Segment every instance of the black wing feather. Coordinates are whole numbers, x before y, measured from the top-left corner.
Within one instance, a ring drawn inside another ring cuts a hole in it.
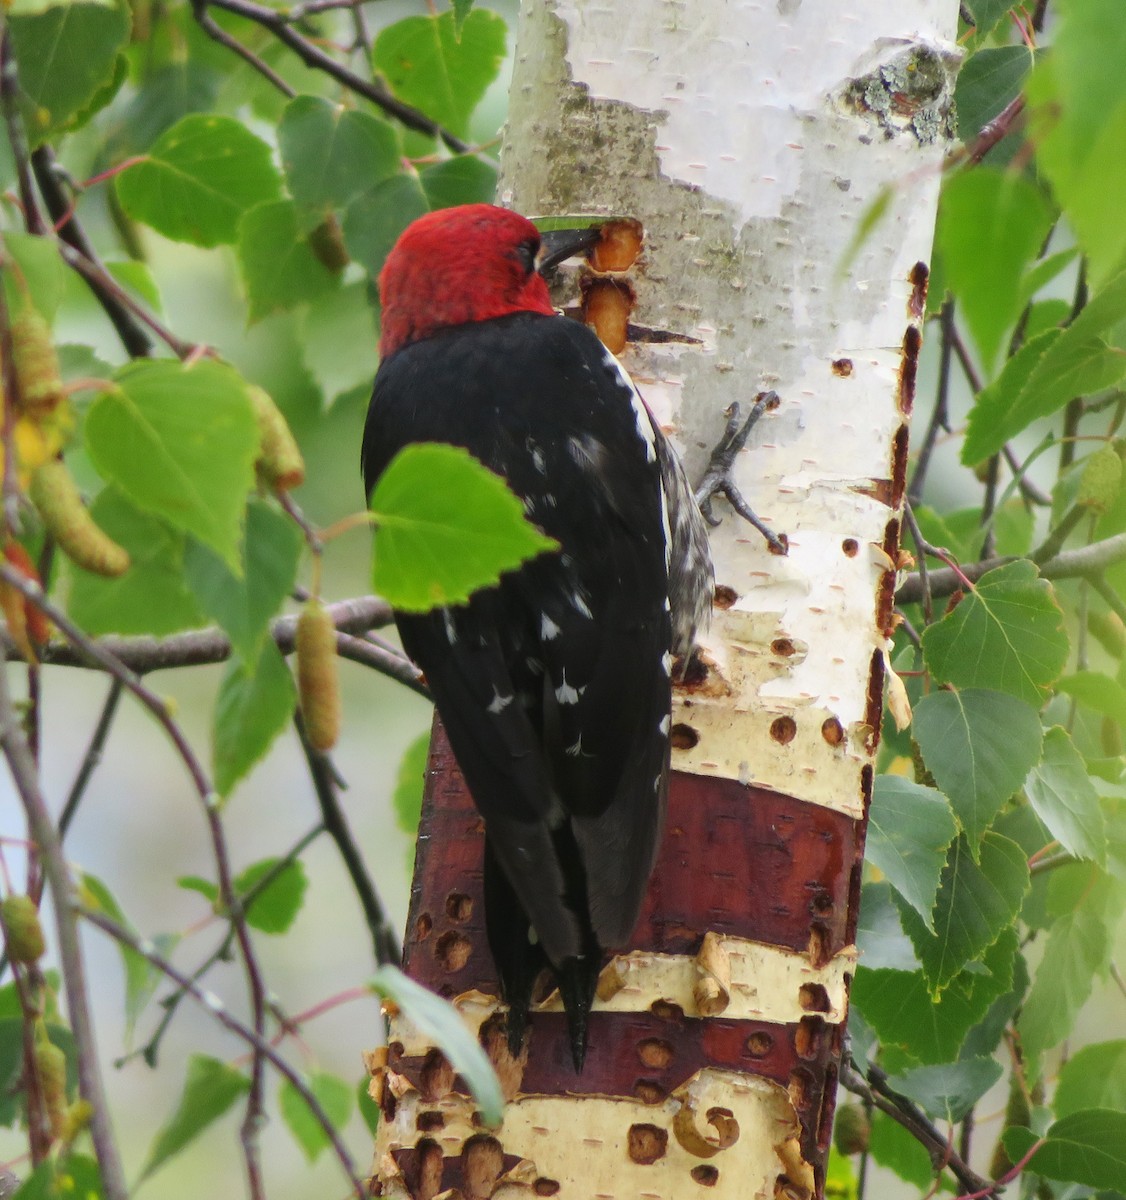
[[[665,659],[671,636],[661,470],[634,403],[613,362],[590,331],[564,318],[522,314],[450,329],[398,351],[379,367],[364,435],[363,468],[368,493],[393,456],[408,442],[437,441],[461,446],[506,479],[536,524],[561,544],[561,552],[536,558],[454,609],[397,618],[405,649],[425,672],[460,766],[486,823],[490,854],[501,865],[554,967],[623,944],[633,930],[651,869],[663,816],[668,759],[667,722],[670,686]],[[507,987],[504,951],[492,946]]]

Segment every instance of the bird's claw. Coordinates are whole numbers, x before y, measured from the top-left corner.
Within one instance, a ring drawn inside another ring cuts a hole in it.
[[[735,457],[744,447],[751,430],[765,411],[777,406],[780,397],[772,389],[758,394],[747,418],[743,421],[738,403],[732,403],[725,413],[727,419],[723,436],[713,450],[703,477],[695,493],[696,502],[705,521],[712,527],[718,526],[722,521],[712,513],[712,500],[717,495],[724,495],[735,511],[761,533],[773,553],[783,555],[789,551],[786,536],[771,531],[753,511],[732,480],[731,473]]]

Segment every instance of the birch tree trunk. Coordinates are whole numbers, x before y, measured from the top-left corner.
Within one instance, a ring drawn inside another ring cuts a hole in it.
[[[496,1060],[511,1101],[499,1131],[481,1130],[449,1067],[402,1019],[393,1022],[376,1167],[383,1195],[431,1197],[455,1187],[462,1196],[659,1197],[821,1195],[856,929],[864,829],[881,714],[914,382],[941,159],[950,124],[955,0],[777,0],[772,4],[718,0],[525,0],[518,38],[500,201],[530,215],[634,215],[646,226],[645,255],[631,274],[635,335],[622,360],[698,477],[734,403],[746,414],[758,392],[775,388],[781,403],[762,417],[737,462],[735,481],[760,516],[789,543],[782,558],[723,502],[713,540],[718,599],[700,671],[680,689],[674,714],[675,772],[666,838],[633,949],[603,972],[583,1076],[573,1075],[561,1012],[537,1012],[527,1063],[508,1059],[496,1013],[497,985],[483,936],[479,824],[441,736],[435,739],[407,942],[407,969],[457,1000]],[[861,221],[886,194],[884,215],[845,265]]]

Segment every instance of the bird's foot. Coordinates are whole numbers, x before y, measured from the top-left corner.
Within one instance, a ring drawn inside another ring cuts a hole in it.
[[[720,518],[713,515],[712,502],[716,495],[723,495],[735,510],[741,516],[762,534],[773,554],[785,555],[789,549],[785,534],[779,535],[770,530],[751,508],[733,481],[731,473],[736,456],[744,447],[751,430],[765,411],[778,407],[779,399],[777,393],[772,390],[758,393],[746,421],[742,420],[738,403],[733,403],[726,411],[727,422],[723,436],[713,450],[703,477],[695,493],[696,502],[705,520],[713,527],[720,523]]]

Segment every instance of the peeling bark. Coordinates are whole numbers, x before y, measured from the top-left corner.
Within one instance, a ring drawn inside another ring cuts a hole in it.
[[[737,461],[735,483],[790,550],[780,558],[721,501],[712,543],[719,589],[701,669],[677,692],[669,824],[633,948],[602,971],[584,1074],[574,1076],[559,1002],[548,996],[534,1014],[527,1058],[513,1062],[500,1035],[496,982],[483,934],[479,822],[439,730],[433,744],[405,956],[410,974],[454,999],[493,1056],[511,1100],[501,1129],[484,1132],[444,1060],[396,1018],[385,1072],[377,1174],[384,1195],[623,1197],[821,1195],[854,946],[864,825],[877,748],[914,383],[941,157],[950,119],[955,3],[781,0],[773,4],[664,0],[526,0],[521,22],[502,175],[502,201],[530,215],[595,214],[637,217],[645,227],[644,253],[626,277],[633,301],[623,361],[697,476],[723,430],[725,410],[773,387],[782,403],[763,416]],[[890,187],[885,215],[842,271],[841,264],[861,218]]]

